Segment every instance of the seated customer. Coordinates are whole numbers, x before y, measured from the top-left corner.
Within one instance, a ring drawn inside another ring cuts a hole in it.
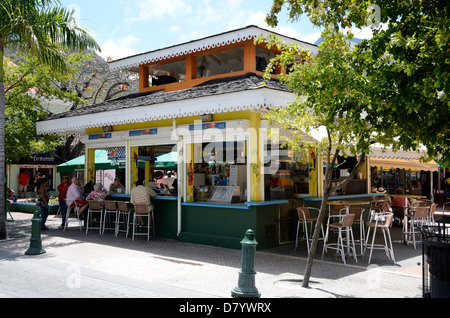
[[[409,199],[407,199],[403,197],[395,197],[392,202],[392,205],[397,206],[404,206],[410,207]],[[398,195],[403,195],[404,193],[403,189],[402,188],[398,188],[395,190],[395,194]],[[405,201],[406,201],[406,205],[405,206]]]
[[[66,199],[67,204],[69,207],[77,205],[75,206],[79,207],[80,220],[83,213],[88,207],[88,203],[87,201],[83,199],[83,194],[80,186],[79,185],[79,181],[77,177],[73,177],[72,179],[72,183],[67,190]]]
[[[148,204],[149,206],[149,210],[150,212],[153,208],[150,198],[151,197],[157,196],[157,194],[148,186],[144,186],[145,180],[140,178],[136,184],[137,186],[132,189],[131,192],[130,197],[130,201],[133,205],[140,204]],[[145,224],[144,223],[141,217],[139,217],[140,219],[141,225]]]
[[[115,181],[110,185],[110,192],[114,192],[121,193],[125,191],[125,187],[121,184],[120,180],[121,179],[117,177],[113,180]]]
[[[103,190],[103,187],[101,183],[96,183],[94,186],[94,190],[90,192],[91,193],[87,196],[86,200],[96,200],[100,201],[101,206],[104,206],[104,201],[106,197],[106,196],[110,194],[110,192]]]

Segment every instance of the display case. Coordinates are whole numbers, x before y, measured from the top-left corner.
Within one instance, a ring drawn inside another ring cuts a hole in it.
[[[240,194],[241,192],[239,186],[200,186],[198,189],[196,199],[198,201],[214,202],[221,203],[237,203],[241,202],[241,198]]]

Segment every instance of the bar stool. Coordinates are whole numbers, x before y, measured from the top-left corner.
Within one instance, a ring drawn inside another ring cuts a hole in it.
[[[407,218],[409,218],[409,230],[405,225],[405,230],[404,234],[406,239],[407,237],[412,238],[413,244],[416,250],[416,242],[415,237],[417,234],[421,234],[420,230],[420,226],[428,223],[430,207],[428,206],[418,206],[409,209],[409,211],[406,215]]]
[[[373,249],[382,249],[386,251],[386,256],[390,259],[395,263],[395,261],[392,242],[390,232],[390,227],[392,223],[393,217],[393,213],[388,213],[379,213],[375,215],[372,221],[367,222],[368,229],[365,247],[364,252],[368,247],[370,249],[370,253],[368,263],[369,265],[371,260]],[[382,231],[384,238],[384,245],[380,244],[374,244],[377,229],[380,229]],[[370,246],[366,245],[369,239],[371,229],[373,229],[373,234],[372,241]]]
[[[307,246],[308,254],[310,250],[310,242],[313,239],[309,237],[308,228],[308,223],[310,226],[310,231],[312,234],[312,224],[317,221],[317,217],[311,217],[311,213],[310,212],[311,210],[315,210],[320,213],[320,210],[316,208],[308,207],[299,207],[298,209],[297,207],[298,220],[296,236],[295,249],[296,251],[298,244],[300,226],[303,225],[303,230],[306,237]],[[324,233],[323,226],[321,223],[322,239],[322,241],[324,237]]]
[[[103,223],[102,236],[104,233],[105,229],[108,230],[112,230],[116,231],[117,214],[118,210],[116,206],[116,201],[110,200],[105,200],[104,203],[104,212]],[[114,221],[111,221],[111,214],[114,214]],[[109,220],[109,222],[107,225],[106,222],[107,216]],[[114,223],[114,227],[111,227],[111,223]],[[109,225],[108,227],[106,226]]]
[[[82,221],[80,218],[79,212],[79,208],[76,203],[76,201],[73,201],[69,206],[67,198],[66,200],[65,198],[66,207],[67,205],[65,223],[64,227],[64,231],[65,231],[67,227],[69,222],[69,218],[72,210],[73,214],[75,214],[76,218],[79,222],[79,227],[81,232],[82,230]]]
[[[90,223],[92,226],[93,221],[92,216],[93,213],[98,213],[100,214],[100,218],[99,225],[100,226],[96,227],[91,226],[91,229],[99,229],[99,234],[101,234],[102,227],[103,213],[103,208],[101,205],[100,201],[96,200],[88,200],[89,206],[87,211],[86,224],[86,235],[88,232]]]
[[[360,239],[354,241],[360,243],[361,255],[365,254],[364,253],[365,237],[365,232],[364,215],[365,209],[361,208],[349,208],[349,213],[355,215],[353,222],[354,223],[359,224]]]
[[[117,201],[117,207],[115,234],[117,238],[117,236],[119,232],[125,232],[126,234],[126,239],[128,236],[129,231],[130,213],[135,210],[127,205],[130,202],[121,201]],[[122,223],[126,229],[121,231],[120,227]]]
[[[347,214],[343,215],[330,215],[327,224],[327,228],[325,236],[322,254],[322,261],[324,256],[325,251],[329,248],[334,249],[341,252],[342,260],[346,266],[345,255],[345,248],[353,251],[353,257],[357,263],[357,259],[356,252],[354,241],[352,226],[355,215],[353,214]],[[330,229],[338,229],[338,239],[337,243],[328,243],[328,237]],[[346,233],[346,241],[348,244],[352,244],[352,246],[343,244],[343,238],[342,233],[344,230]],[[341,222],[335,223],[330,223],[330,218],[338,218],[342,219]]]
[[[147,235],[147,240],[149,240],[150,230],[151,227],[153,231],[153,235],[155,238],[155,231],[153,213],[153,205],[145,204],[135,204],[135,210],[133,216],[133,234],[132,239],[134,242],[134,236],[137,235]],[[139,219],[145,217],[143,218],[147,217],[147,225],[143,225],[140,227],[145,228],[147,228],[147,233],[140,232],[136,232],[137,221],[138,217]]]

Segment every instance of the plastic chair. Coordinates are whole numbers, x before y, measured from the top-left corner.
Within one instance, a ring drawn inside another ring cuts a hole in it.
[[[299,236],[300,226],[303,225],[303,230],[306,237],[307,246],[308,254],[310,250],[310,241],[313,239],[309,237],[308,226],[309,223],[310,227],[310,232],[313,233],[312,228],[312,224],[317,221],[317,217],[311,217],[310,210],[316,210],[319,214],[320,210],[319,209],[310,207],[299,207],[298,209],[297,207],[298,219],[297,230],[296,235],[295,250],[297,249]],[[324,238],[324,234],[323,225],[321,225],[322,236],[322,240]]]
[[[116,234],[117,220],[117,214],[118,210],[116,206],[116,201],[110,200],[105,200],[104,203],[104,214],[103,221],[102,236],[104,233],[105,229],[108,230],[114,230]],[[114,213],[114,220],[112,223],[110,215]],[[114,222],[114,227],[107,227],[107,225],[109,225]],[[108,216],[109,222],[110,223],[106,224],[106,220]]]
[[[103,207],[101,206],[101,202],[97,200],[88,200],[88,202],[89,206],[87,210],[86,225],[86,235],[88,232],[90,223],[92,226],[93,220],[93,213],[98,213],[100,214],[100,218],[99,225],[100,226],[96,227],[91,226],[90,228],[93,229],[97,229],[99,230],[99,234],[101,234],[102,229],[103,213]]]
[[[65,198],[66,207],[67,205],[65,223],[64,227],[64,231],[65,231],[67,227],[69,222],[69,218],[71,213],[72,210],[74,215],[75,214],[77,219],[79,222],[80,231],[82,231],[82,219],[80,219],[79,210],[79,209],[74,200],[69,206],[67,198],[66,200]]]
[[[426,206],[419,206],[411,208],[407,214],[407,218],[409,218],[409,229],[405,226],[405,237],[412,237],[414,248],[416,248],[416,242],[415,237],[417,234],[421,234],[420,230],[420,226],[428,224],[430,207]]]
[[[153,236],[155,237],[154,219],[153,216],[153,205],[145,204],[136,204],[135,206],[135,210],[133,216],[133,229],[132,240],[134,241],[135,234],[136,235],[147,235],[147,240],[149,240],[150,230],[151,227],[153,231]],[[140,226],[143,228],[147,228],[147,233],[140,232],[136,232],[137,220],[146,217],[147,217],[147,225],[144,224]]]
[[[325,251],[330,248],[341,252],[341,258],[346,266],[345,255],[345,248],[353,251],[353,257],[357,263],[357,259],[356,252],[354,241],[352,226],[355,214],[345,214],[344,216],[338,215],[330,215],[327,224],[327,228],[325,236],[322,254],[322,259],[323,259]],[[338,239],[337,243],[328,243],[328,237],[330,229],[338,229]],[[343,244],[343,238],[342,233],[344,230],[346,233],[346,240],[348,244],[352,244],[352,246]],[[343,219],[338,223],[330,223],[330,218],[338,218]]]
[[[116,224],[115,232],[116,238],[119,232],[125,232],[126,234],[126,238],[128,237],[129,229],[130,213],[135,210],[134,209],[129,207],[128,204],[130,202],[121,201],[117,201],[117,207],[116,221],[115,226]],[[121,231],[120,226],[122,223],[126,229],[127,230],[122,230]]]
[[[365,247],[364,252],[368,247],[370,249],[370,253],[368,261],[368,264],[370,264],[372,253],[374,249],[382,249],[386,251],[386,256],[390,259],[395,263],[395,261],[392,242],[390,232],[390,227],[392,223],[393,217],[393,213],[377,213],[373,221],[367,222],[368,229]],[[376,235],[377,228],[382,231],[384,238],[384,245],[380,244],[374,244]],[[370,246],[367,245],[368,240],[369,242],[371,228],[373,230],[373,234],[372,241]]]

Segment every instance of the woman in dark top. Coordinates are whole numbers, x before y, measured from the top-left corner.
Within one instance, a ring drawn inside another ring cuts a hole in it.
[[[48,205],[49,198],[48,189],[47,191],[48,180],[46,177],[41,177],[43,178],[40,178],[38,186],[37,184],[38,191],[37,189],[38,197],[38,205],[40,206],[41,212],[41,230],[48,230],[48,229],[45,224],[49,213],[49,203]]]

